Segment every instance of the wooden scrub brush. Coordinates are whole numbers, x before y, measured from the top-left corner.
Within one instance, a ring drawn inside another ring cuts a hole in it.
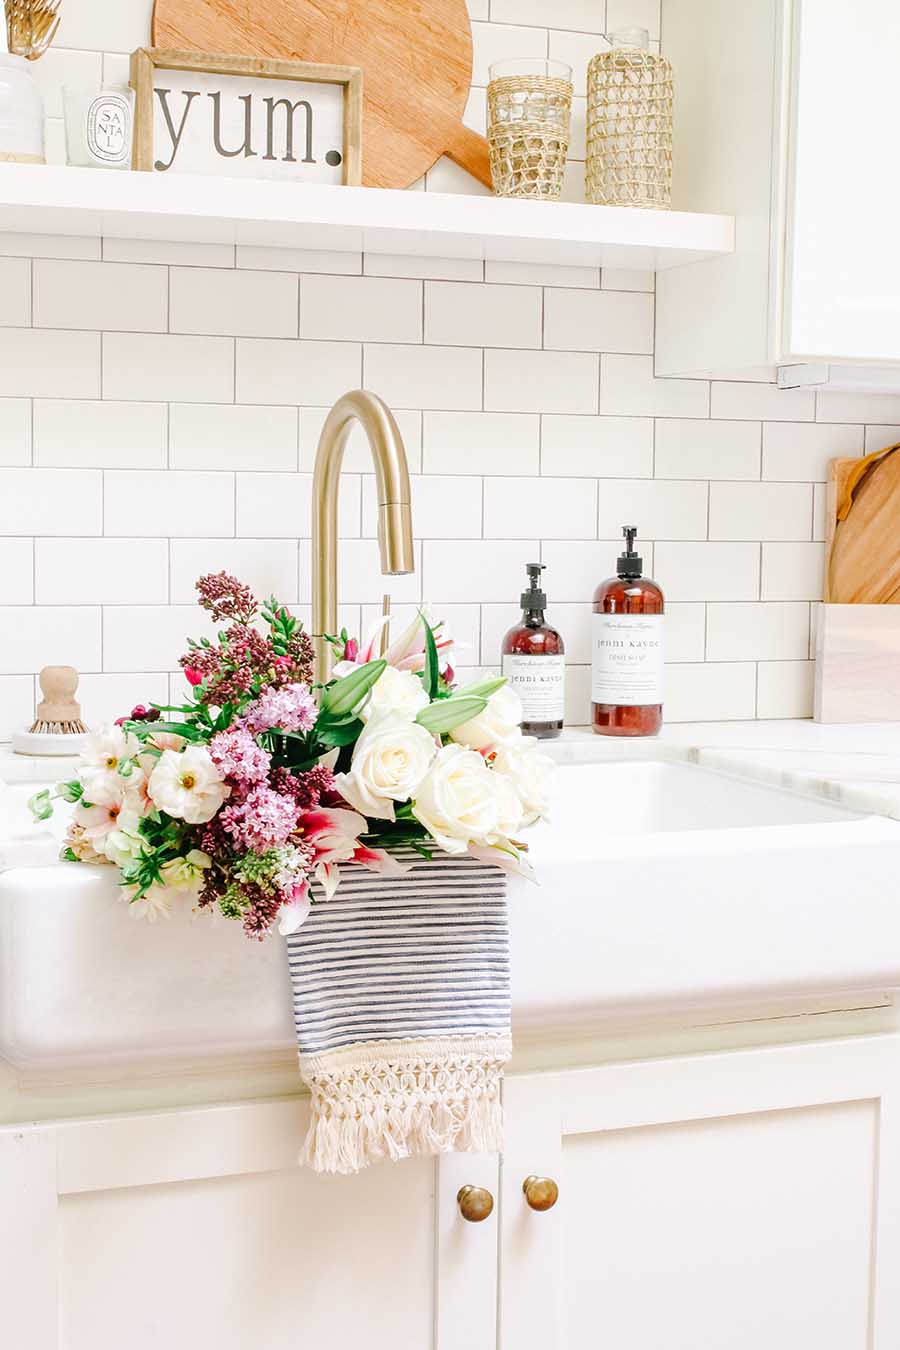
[[[79,680],[78,672],[72,666],[51,666],[43,668],[39,676],[40,687],[44,697],[36,708],[35,719],[29,731],[14,734],[11,746],[16,753],[38,755],[75,755],[83,748],[88,729],[81,717],[81,708],[75,697]]]

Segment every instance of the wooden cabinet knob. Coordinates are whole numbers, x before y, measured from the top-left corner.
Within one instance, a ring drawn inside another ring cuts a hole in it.
[[[559,1189],[557,1183],[550,1178],[536,1176],[532,1175],[526,1178],[523,1184],[523,1190],[527,1204],[533,1210],[537,1212],[544,1212],[550,1210],[557,1202],[559,1195]]]
[[[472,1185],[465,1185],[458,1191],[457,1202],[462,1218],[468,1222],[479,1223],[487,1219],[492,1213],[494,1206],[494,1200],[490,1190]]]

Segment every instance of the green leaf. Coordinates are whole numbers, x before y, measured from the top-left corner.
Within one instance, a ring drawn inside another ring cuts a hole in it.
[[[178,735],[189,741],[196,742],[205,742],[208,738],[207,732],[188,723],[173,723],[160,720],[152,724],[153,732],[161,732]]]
[[[476,696],[488,699],[496,692],[507,683],[507,677],[502,676],[498,677],[489,677],[461,688],[458,692],[458,696]]]
[[[327,715],[327,720],[355,711],[367,696],[386,668],[387,662],[382,659],[370,662],[338,680],[324,691],[319,708]]]
[[[363,728],[363,723],[358,719],[354,719],[346,724],[334,724],[318,729],[317,736],[321,743],[332,748],[345,746],[353,744],[358,738]]]
[[[434,703],[420,711],[416,719],[417,723],[433,734],[443,734],[479,715],[487,707],[487,701],[484,697],[466,695],[453,697]]]
[[[439,685],[439,658],[433,632],[429,623],[423,614],[420,615],[425,631],[425,664],[422,677],[425,690],[432,701],[437,697]]]

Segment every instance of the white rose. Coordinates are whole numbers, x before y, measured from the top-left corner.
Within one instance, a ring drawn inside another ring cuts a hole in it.
[[[492,760],[492,771],[510,782],[522,804],[522,818],[518,828],[524,828],[533,824],[546,814],[549,802],[554,762],[550,757],[539,752],[533,739],[523,737],[522,740],[500,748]]]
[[[489,698],[486,708],[475,717],[453,729],[450,733],[451,739],[474,750],[489,751],[520,738],[523,712],[521,701],[518,696],[508,685],[503,685]],[[467,691],[463,687],[458,693],[464,697]]]
[[[190,745],[182,751],[164,750],[148,781],[148,794],[158,808],[174,818],[183,819],[190,824],[202,824],[212,819],[230,794],[230,789],[223,781],[207,749],[201,746]]]
[[[505,775],[491,772],[497,804],[497,825],[495,839],[505,841],[514,837],[522,827],[525,813],[522,802],[511,779]]]
[[[372,719],[367,723],[355,745],[349,773],[336,774],[336,786],[342,797],[363,816],[391,820],[395,819],[394,803],[408,801],[419,786],[436,754],[436,744],[432,734],[399,712]]]
[[[412,810],[415,817],[447,853],[465,853],[471,842],[488,843],[498,834],[501,807],[491,771],[480,754],[457,745],[447,745],[440,750],[416,795]]]
[[[401,714],[410,721],[414,721],[419,711],[429,705],[429,699],[420,678],[412,672],[400,670],[392,666],[388,666],[373,687],[369,698],[359,715],[367,723],[375,717],[393,713]]]

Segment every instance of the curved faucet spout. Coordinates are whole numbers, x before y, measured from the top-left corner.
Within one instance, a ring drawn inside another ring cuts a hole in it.
[[[375,467],[378,498],[378,535],[382,573],[390,576],[414,572],[414,557],[408,464],[402,438],[391,411],[381,399],[369,392],[357,390],[343,395],[328,414],[320,437],[315,464],[312,503],[312,555],[313,631],[316,655],[316,681],[325,682],[330,673],[334,652],[322,635],[337,632],[337,571],[338,493],[344,451],[353,423],[358,422],[366,433]]]

